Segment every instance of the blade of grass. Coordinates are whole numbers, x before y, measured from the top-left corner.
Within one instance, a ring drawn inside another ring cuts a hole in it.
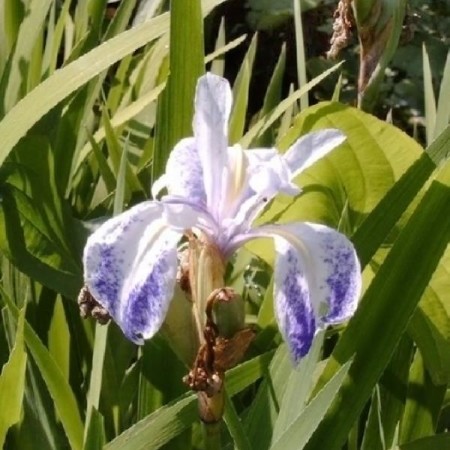
[[[155,147],[153,156],[152,175],[154,180],[158,179],[164,171],[168,156],[173,147],[181,138],[191,135],[191,127],[193,112],[193,101],[197,80],[204,70],[203,26],[200,0],[192,0],[188,2],[184,0],[172,0],[171,4],[170,25],[170,71],[166,88],[161,97],[158,106]]]
[[[286,63],[286,45],[283,44],[281,51],[267,88],[262,108],[258,116],[263,116],[274,110],[281,100],[283,81]],[[275,134],[275,130],[277,127],[278,121],[273,124],[273,128],[270,128],[257,139],[255,140],[254,145],[257,147],[269,147],[273,145]]]
[[[37,121],[52,108],[82,85],[125,56],[165,33],[168,25],[168,15],[164,14],[135,28],[128,30],[100,45],[93,50],[79,58],[62,69],[57,71],[27,95],[12,108],[0,123],[0,135],[2,142],[2,147],[0,153],[0,166],[14,146]]]
[[[303,35],[303,30],[301,10],[301,0],[293,0],[295,31],[296,53],[297,68],[297,72],[299,87],[301,87],[307,84],[306,65],[306,58],[304,42]],[[300,97],[300,104],[301,110],[306,109],[309,105],[309,101],[306,93]]]
[[[90,422],[84,445],[83,450],[102,450],[105,443],[104,426],[104,421],[102,416],[95,408],[92,412],[92,416]]]
[[[216,50],[222,47],[226,44],[225,25],[224,18],[222,18],[220,23],[216,41],[215,46]],[[224,75],[225,64],[225,60],[222,58],[218,58],[212,61],[210,70],[211,72],[220,76]]]
[[[230,117],[229,130],[229,142],[232,144],[236,143],[242,136],[244,131],[246,121],[249,92],[251,76],[257,45],[257,34],[255,34],[248,49],[240,68],[233,86],[233,98],[234,102]]]
[[[18,99],[23,96],[24,92],[22,83],[24,78],[23,70],[29,64],[34,47],[45,26],[45,19],[53,0],[34,0],[30,2],[27,12],[21,24],[9,72],[8,83],[5,90],[5,95],[3,99],[3,113],[7,112],[16,104]]]
[[[225,393],[225,401],[224,420],[231,435],[234,441],[235,447],[238,450],[252,450],[252,447],[247,437],[244,429],[232,401],[226,390]]]
[[[400,446],[398,450],[427,450],[436,449],[434,450],[442,449],[446,449],[450,447],[450,433],[436,434],[438,435],[423,438]]]
[[[240,144],[245,148],[249,147],[254,138],[265,132],[284,112],[307,92],[340,67],[343,62],[340,62],[313,79],[296,91],[292,93],[289,97],[280,102],[279,104],[272,113],[263,117],[254,125],[250,128],[248,132],[244,135],[240,141]]]
[[[55,406],[64,429],[72,449],[75,450],[81,450],[83,439],[83,426],[74,394],[63,374],[51,355],[41,341],[30,325],[25,320],[24,327],[24,334],[25,342],[33,357],[48,388],[50,394],[54,401]],[[17,320],[19,316],[19,310],[0,285],[0,291],[3,300],[6,304],[13,317]]]
[[[443,384],[439,386],[433,384],[425,367],[422,355],[417,350],[415,356],[410,368],[407,399],[400,425],[399,442],[402,444],[434,434],[437,426],[437,422],[441,409],[447,385]]]
[[[272,450],[295,450],[302,449],[308,441],[325,414],[333,400],[339,388],[341,387],[350,368],[351,360],[340,368],[338,372],[333,377],[316,396],[315,396],[304,410],[292,420],[285,432],[276,440],[270,448]]]
[[[310,352],[300,361],[299,365],[292,370],[287,383],[280,407],[280,411],[275,424],[272,440],[274,442],[278,441],[291,427],[298,416],[303,415],[315,381],[314,373],[322,355],[322,347],[326,333],[322,331],[316,335]]]
[[[433,89],[431,68],[428,53],[424,43],[422,47],[423,61],[423,74],[424,86],[425,108],[426,131],[427,143],[429,146],[435,136],[434,134],[435,130],[436,122],[436,103]]]
[[[8,361],[3,367],[0,376],[0,403],[2,407],[0,411],[0,447],[3,448],[7,432],[11,426],[20,421],[22,409],[22,401],[24,394],[25,374],[27,363],[27,356],[24,346],[24,328],[25,308],[20,310],[17,327],[15,343],[9,357]]]
[[[448,124],[450,119],[450,56],[450,51],[449,49],[447,56],[440,87],[436,117],[436,121],[435,125],[434,136],[438,136],[445,128]]]

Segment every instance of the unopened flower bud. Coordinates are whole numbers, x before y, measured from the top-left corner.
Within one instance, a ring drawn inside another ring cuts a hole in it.
[[[217,328],[218,335],[226,338],[230,338],[245,327],[245,305],[241,296],[233,289],[229,287],[217,289],[208,298],[207,315],[209,310],[211,310],[211,317],[213,322]]]

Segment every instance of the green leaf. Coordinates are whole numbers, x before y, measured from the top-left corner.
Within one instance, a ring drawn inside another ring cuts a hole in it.
[[[2,109],[3,113],[9,111],[26,92],[28,87],[22,83],[26,78],[26,71],[29,67],[36,41],[39,39],[45,26],[45,19],[53,0],[32,0],[29,4],[24,18],[21,23],[11,64],[9,74],[8,83],[5,89],[2,105]]]
[[[24,397],[25,372],[27,364],[27,355],[24,348],[24,325],[25,309],[21,309],[17,326],[15,345],[11,352],[7,363],[3,366],[0,378],[0,403],[2,406],[0,410],[0,447],[3,448],[4,443],[8,429],[13,425],[19,422],[21,418],[23,395]]]
[[[91,413],[91,418],[89,424],[83,450],[102,450],[104,445],[105,441],[103,418],[101,414],[94,408]]]
[[[52,33],[47,35],[47,42],[43,59],[42,73],[48,76],[55,71],[56,67],[57,67],[58,57],[64,33],[64,27],[69,14],[70,0],[64,0],[63,5],[59,11],[59,15],[56,23],[52,29]],[[53,9],[55,9],[55,3],[53,3]]]
[[[232,396],[240,392],[261,377],[266,371],[274,356],[274,351],[270,351],[242,363],[230,370],[226,372],[226,385],[228,394]]]
[[[230,115],[229,132],[229,143],[234,144],[242,137],[246,122],[248,102],[250,83],[257,45],[257,34],[255,34],[252,40],[236,77],[233,88],[233,108]]]
[[[436,136],[440,134],[450,122],[450,103],[448,100],[450,97],[450,49],[447,54],[446,62],[444,68],[439,94],[436,115],[436,120],[434,134]]]
[[[294,11],[295,37],[295,41],[297,72],[297,76],[298,84],[300,87],[307,84],[307,77],[306,73],[307,61],[304,42],[304,37],[302,20],[301,7],[301,1],[293,1]],[[308,97],[305,93],[300,99],[300,106],[302,110],[308,107],[309,103]]]
[[[445,449],[450,447],[450,433],[436,434],[438,435],[423,438],[406,444],[400,445],[399,450],[436,450]]]
[[[373,393],[368,417],[361,446],[361,450],[383,450],[391,448],[398,431],[398,425],[403,411],[406,398],[407,383],[413,351],[413,344],[410,338],[404,336],[400,341],[396,350]]]
[[[161,97],[158,106],[158,112],[156,128],[156,139],[152,171],[153,180],[157,179],[164,171],[169,154],[173,147],[181,138],[192,135],[193,101],[197,80],[204,71],[203,29],[201,5],[201,0],[172,0],[170,18],[171,23],[170,30],[170,71],[166,88]]]
[[[16,0],[7,0],[0,2],[0,18],[1,22],[0,31],[0,73],[3,73],[4,66],[17,37],[25,12],[24,4]]]
[[[414,359],[411,365],[408,388],[407,399],[403,415],[400,424],[399,443],[403,444],[435,433],[439,416],[447,387],[446,385],[437,386],[433,384],[426,370],[421,354],[417,351]]]
[[[319,387],[330,378],[342,364],[354,355],[354,361],[350,369],[349,375],[339,392],[329,412],[307,445],[308,450],[325,448],[329,450],[340,449],[354,423],[370,396],[373,388],[383,372],[419,301],[448,244],[450,236],[450,215],[443,216],[440,212],[450,209],[450,164],[447,162],[429,188],[395,243],[365,294],[357,310],[340,339],[319,382]]]
[[[376,251],[385,240],[388,234],[398,221],[403,213],[413,201],[431,175],[436,166],[447,157],[446,153],[450,139],[450,126],[445,131],[427,148],[426,153],[413,163],[365,219],[361,225],[356,231],[352,238],[357,250],[363,268],[368,263]]]
[[[166,32],[169,18],[168,14],[163,14],[158,17],[126,31],[102,44],[50,76],[12,108],[0,123],[0,135],[2,142],[2,147],[0,153],[0,166],[14,146],[40,118],[61,101],[84,84],[122,58],[151,41],[157,38]]]
[[[151,450],[159,448],[181,433],[195,421],[198,420],[198,412],[195,394],[187,393],[159,409],[131,427],[105,446],[103,450]],[[259,379],[267,369],[267,365],[271,358],[272,354],[268,353],[243,363],[227,372],[226,377],[227,392],[231,396],[235,395]]]
[[[286,390],[292,368],[292,362],[291,362],[285,345],[283,344],[277,350],[271,362],[268,373],[261,384],[244,421],[246,433],[251,443],[252,448],[260,450],[268,449],[272,438],[274,428],[280,407],[280,404]]]
[[[63,257],[66,253],[61,251],[61,246],[55,243],[51,236],[46,233],[47,227],[43,219],[40,207],[36,202],[22,192],[9,185],[4,185],[1,190],[3,208],[0,208],[0,242],[1,250],[8,259],[23,272],[45,285],[70,298],[75,298],[82,283],[82,276],[80,268],[72,265],[70,260]]]
[[[136,175],[131,168],[126,157],[127,152],[123,150],[122,145],[119,140],[119,136],[112,127],[110,120],[106,112],[103,113],[103,121],[105,132],[106,141],[108,146],[108,151],[116,177],[117,178],[119,174],[119,170],[122,164],[126,175],[126,184],[123,186],[125,190],[123,195],[128,199],[131,195],[130,191],[144,191]]]
[[[262,108],[260,112],[260,116],[264,116],[274,109],[280,103],[282,91],[282,86],[286,63],[286,45],[283,43],[278,60],[273,72],[267,88]],[[258,147],[270,147],[274,141],[274,133],[275,123],[274,126],[268,129],[259,139],[255,140],[254,145]]]
[[[251,445],[246,435],[240,419],[231,399],[225,390],[225,406],[224,415],[223,419],[232,437],[235,444],[235,448],[242,450],[252,450]]]
[[[447,305],[448,310],[445,309],[444,303],[450,288],[449,283],[448,263],[450,255],[450,251],[447,251],[421,301],[415,314],[414,314],[408,327],[408,333],[416,343],[420,350],[427,368],[434,383],[438,385],[442,384],[450,383],[450,305]],[[439,280],[436,280],[438,275]]]
[[[87,396],[86,416],[85,421],[84,448],[86,448],[92,438],[91,433],[100,426],[102,426],[102,422],[99,422],[99,414],[98,412],[100,396],[102,385],[104,360],[108,333],[108,325],[101,325],[97,322],[95,330],[95,336],[94,349],[92,359],[92,367],[90,377],[89,390]]]
[[[302,416],[307,408],[308,399],[310,398],[315,379],[314,374],[318,363],[322,355],[322,345],[324,341],[325,332],[321,331],[314,338],[313,345],[306,356],[302,358],[297,367],[292,368],[280,406],[279,414],[276,421],[272,439],[273,443],[284,439],[283,435],[289,432],[289,430],[298,417]],[[326,413],[324,409],[322,416]],[[314,431],[315,428],[309,431]]]
[[[435,136],[436,118],[436,104],[434,92],[433,88],[431,68],[427,50],[424,43],[422,48],[423,58],[423,75],[424,85],[425,107],[426,130],[427,142],[428,146],[431,143]]]
[[[53,400],[60,419],[72,449],[75,450],[81,450],[83,439],[83,426],[74,394],[59,367],[30,325],[25,320],[24,327],[24,334],[25,342],[34,360],[38,367]],[[4,301],[15,319],[18,320],[19,315],[19,311],[0,285],[0,292]]]
[[[95,159],[98,165],[98,170],[101,177],[105,185],[106,189],[109,194],[113,192],[115,188],[116,182],[115,176],[108,164],[108,162],[100,147],[91,135],[87,135],[94,154]]]
[[[215,43],[215,48],[216,50],[222,47],[226,44],[225,25],[224,18],[222,18],[220,24]],[[210,71],[215,74],[223,77],[225,68],[225,62],[224,58],[218,58],[214,59],[211,64]]]
[[[286,111],[299,100],[302,96],[319,83],[325,78],[339,68],[342,64],[342,62],[335,65],[313,79],[296,91],[291,93],[288,97],[279,103],[278,105],[270,114],[263,117],[256,122],[247,132],[240,141],[240,143],[244,148],[248,148],[255,138],[262,134],[270,128],[283,114]]]
[[[21,140],[17,146],[14,155],[2,168],[2,183],[0,189],[2,196],[3,206],[0,210],[0,247],[4,254],[23,272],[44,284],[71,298],[76,297],[81,281],[81,270],[79,258],[79,239],[81,232],[79,225],[72,219],[68,206],[61,197],[55,184],[55,168],[52,149],[47,139],[42,136],[32,136]],[[66,238],[70,233],[71,239]]]
[[[62,300],[58,295],[56,300],[48,334],[48,347],[51,354],[61,371],[67,381],[69,381],[70,375],[70,349],[71,337],[67,322]]]
[[[308,441],[322,419],[334,398],[338,390],[341,386],[350,368],[351,361],[347,361],[317,395],[313,398],[306,408],[298,415],[290,418],[292,421],[286,430],[271,446],[271,450],[295,450],[302,449]]]

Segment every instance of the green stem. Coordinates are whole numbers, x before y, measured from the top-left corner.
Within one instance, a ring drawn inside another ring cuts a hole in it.
[[[204,439],[204,446],[205,450],[221,450],[221,437],[220,435],[221,421],[213,423],[208,423],[202,422],[202,427]]]

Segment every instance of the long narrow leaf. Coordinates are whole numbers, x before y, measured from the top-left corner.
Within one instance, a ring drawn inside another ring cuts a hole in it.
[[[63,374],[51,355],[42,343],[37,335],[29,324],[25,321],[24,328],[24,334],[25,342],[35,361],[48,388],[50,394],[54,401],[56,409],[71,446],[72,450],[81,450],[83,439],[83,426],[74,394]],[[19,316],[19,311],[16,306],[0,286],[0,292],[13,317],[17,319]]]
[[[203,26],[200,0],[172,0],[171,4],[170,51],[170,73],[165,91],[163,93],[158,106],[158,116],[156,128],[156,141],[153,159],[153,179],[157,179],[163,172],[170,152],[175,144],[182,138],[191,135],[191,126],[193,111],[193,99],[197,80],[204,70]]]
[[[303,448],[322,419],[333,400],[338,390],[341,386],[350,368],[351,361],[347,361],[339,370],[327,384],[298,416],[293,418],[292,422],[285,432],[274,443],[271,447],[271,450],[295,450]]]
[[[22,408],[22,401],[24,393],[25,373],[27,362],[27,355],[24,348],[24,325],[25,309],[22,309],[19,316],[16,334],[16,340],[7,363],[3,366],[0,378],[0,403],[2,407],[0,411],[0,447],[3,448],[4,441],[9,427],[20,421]]]
[[[0,166],[14,146],[37,121],[52,108],[78,88],[123,57],[162,35],[167,30],[168,22],[168,15],[164,14],[131,30],[126,31],[102,44],[65,67],[57,71],[43,82],[26,96],[16,105],[11,110],[0,123],[0,134],[2,145],[0,152]]]

